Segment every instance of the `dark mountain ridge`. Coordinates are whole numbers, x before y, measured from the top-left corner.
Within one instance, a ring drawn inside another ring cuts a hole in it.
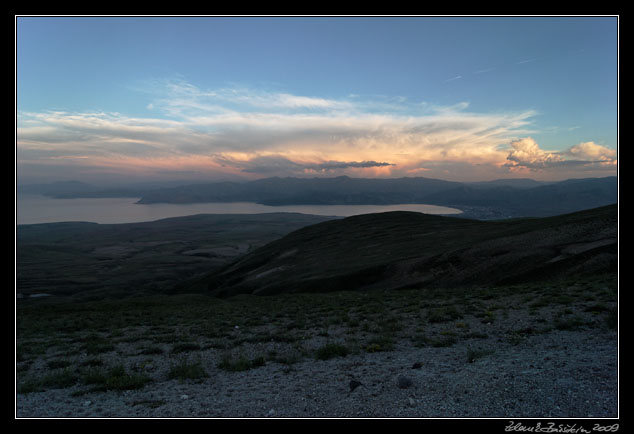
[[[177,204],[227,202],[252,202],[272,206],[297,205],[382,205],[421,204],[445,206],[463,211],[461,217],[487,220],[514,217],[544,217],[573,212],[618,202],[618,177],[574,179],[555,182],[542,182],[529,179],[501,179],[485,182],[462,183],[429,178],[354,178],[340,176],[335,178],[267,178],[243,182],[231,181],[180,185],[171,187],[131,185],[127,187],[116,187],[102,188],[74,181],[18,187],[18,193],[35,193],[57,198],[102,197],[137,197],[139,204],[168,203]]]
[[[530,180],[498,180],[485,183],[460,183],[427,178],[367,179],[343,177],[333,178],[268,178],[243,183],[227,182],[189,185],[166,189],[157,189],[144,195],[138,202],[143,204],[164,202],[173,203],[217,202],[249,201],[271,206],[290,205],[385,205],[418,203],[451,207],[464,210],[475,207],[492,208],[500,216],[509,217],[538,216],[551,216],[616,203],[618,199],[618,185],[616,177],[576,179],[550,183],[542,183]],[[466,213],[466,217],[479,217],[478,213]]]
[[[320,292],[346,290],[394,289],[408,287],[430,287],[508,284],[596,273],[617,273],[617,231],[618,213],[617,204],[580,212],[544,218],[513,219],[501,221],[483,221],[406,212],[368,214],[324,222],[299,229],[248,254],[222,269],[192,283],[182,286],[181,290],[205,291],[218,296],[229,296],[243,293],[270,294],[289,292]]]
[[[252,202],[272,206],[297,205],[377,205],[420,204],[437,205],[460,209],[466,218],[491,219],[514,217],[545,217],[607,205],[618,202],[618,177],[575,179],[556,182],[540,182],[528,179],[505,179],[486,182],[464,183],[419,177],[386,179],[351,178],[346,176],[333,178],[267,178],[245,182],[220,182],[189,184],[170,187],[144,187],[136,186],[112,188],[99,188],[88,184],[70,182],[19,187],[18,192],[42,194],[58,198],[87,197],[140,197],[139,204],[167,203],[176,204],[226,202]]]
[[[341,176],[333,178],[281,178],[277,177],[261,179],[242,183],[234,182],[195,184],[154,191],[143,196],[138,203],[154,203],[158,202],[181,203],[234,201],[248,201],[268,205],[289,205],[310,204],[314,205],[335,204],[376,204],[415,203],[426,195],[443,191],[460,186],[460,183],[424,178],[371,179]]]

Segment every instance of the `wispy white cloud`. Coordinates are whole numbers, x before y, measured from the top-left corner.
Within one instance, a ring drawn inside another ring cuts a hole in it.
[[[450,78],[446,80],[445,79],[445,83],[451,82],[459,79],[462,79],[462,76],[461,75],[457,75],[455,76]]]
[[[474,71],[473,74],[477,74],[475,75],[487,73],[496,70],[496,68],[484,68],[486,69],[482,69]]]
[[[514,64],[519,65],[533,62],[539,59],[537,58],[527,58],[529,59],[524,59],[517,62]]]
[[[117,113],[86,112],[80,113],[58,111],[18,113],[18,165],[50,167],[68,163],[90,170],[133,172],[213,173],[219,175],[257,175],[337,174],[410,176],[416,173],[447,178],[467,176],[469,166],[485,174],[485,166],[500,173],[504,170],[551,165],[559,161],[591,156],[610,157],[609,153],[590,144],[583,144],[570,148],[568,156],[541,151],[535,142],[517,138],[529,136],[534,132],[532,122],[536,112],[477,113],[469,110],[469,102],[459,102],[450,106],[440,106],[401,98],[348,96],[340,99],[295,95],[287,92],[257,91],[242,87],[214,89],[201,89],[182,80],[154,82],[150,93],[153,117],[132,117]],[[457,175],[445,173],[453,166],[461,168]]]
[[[172,79],[168,80],[157,80],[149,83],[144,89],[153,96],[152,107],[160,108],[173,117],[188,117],[207,114],[230,114],[236,112],[255,112],[263,110],[270,112],[287,112],[297,110],[350,110],[354,105],[345,100],[340,100],[317,97],[294,95],[289,93],[258,90],[242,86],[226,87],[215,89],[203,89],[181,79]]]

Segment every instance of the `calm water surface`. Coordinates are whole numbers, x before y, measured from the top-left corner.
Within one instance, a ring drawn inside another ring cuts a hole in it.
[[[136,204],[137,198],[94,198],[58,199],[37,195],[19,195],[16,202],[16,216],[17,224],[45,223],[67,221],[81,221],[107,224],[112,223],[126,223],[150,221],[166,218],[200,214],[250,214],[280,212],[294,212],[308,214],[332,216],[349,216],[361,214],[402,210],[433,214],[459,214],[460,210],[439,206],[420,204],[386,205],[312,205],[270,206],[247,202],[178,204]]]

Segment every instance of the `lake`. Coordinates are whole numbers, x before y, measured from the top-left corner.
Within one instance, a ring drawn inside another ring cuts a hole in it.
[[[440,206],[421,204],[383,205],[312,205],[270,206],[247,202],[178,204],[136,204],[137,198],[93,198],[57,199],[39,195],[20,195],[16,198],[16,224],[27,224],[69,221],[79,221],[100,223],[104,224],[141,222],[157,220],[165,218],[201,214],[250,214],[284,212],[291,212],[307,214],[344,217],[362,214],[393,211],[411,211],[429,214],[460,214],[460,210]]]

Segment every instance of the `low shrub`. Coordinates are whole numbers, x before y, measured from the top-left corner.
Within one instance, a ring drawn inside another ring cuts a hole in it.
[[[168,379],[177,379],[180,381],[182,381],[190,379],[195,380],[205,378],[209,376],[202,365],[200,361],[190,363],[185,359],[176,364],[171,366],[168,375]]]
[[[92,368],[86,371],[83,376],[83,383],[94,387],[90,391],[126,390],[133,390],[143,388],[146,383],[150,381],[150,378],[143,374],[128,374],[123,365],[118,365],[106,371],[101,369]]]
[[[348,356],[349,352],[348,348],[343,345],[335,343],[328,343],[316,350],[316,358],[319,360],[326,360],[331,359],[337,357],[343,357]]]
[[[78,382],[79,378],[76,373],[67,368],[60,371],[48,374],[39,379],[33,378],[28,379],[18,386],[18,392],[25,393],[37,392],[51,389],[62,389],[74,386]]]
[[[478,349],[468,348],[467,353],[467,362],[472,363],[478,359],[485,357],[494,353],[494,350],[488,349]]]
[[[181,353],[200,350],[202,348],[196,343],[181,343],[173,346],[171,352],[174,353]]]
[[[243,356],[242,355],[236,358],[230,355],[225,355],[222,360],[217,366],[220,370],[221,369],[232,372],[246,371],[247,370],[259,367],[264,366],[266,362],[265,358],[261,356],[253,359],[249,359]]]

